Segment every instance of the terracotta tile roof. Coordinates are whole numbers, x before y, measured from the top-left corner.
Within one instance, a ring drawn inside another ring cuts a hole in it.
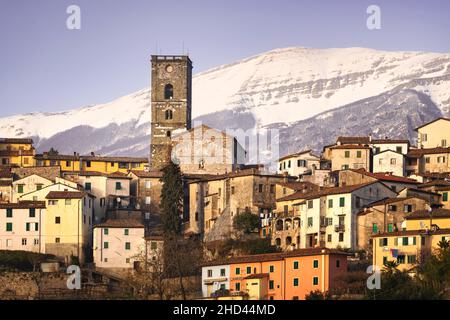
[[[384,173],[373,173],[369,172],[362,168],[360,169],[349,169],[351,170],[370,177],[376,178],[376,179],[381,181],[398,182],[407,183],[417,184],[421,183],[413,179],[395,175]]]
[[[13,209],[20,209],[39,208],[45,208],[46,206],[45,202],[43,201],[22,201],[18,203],[0,203],[0,209],[12,208]]]
[[[12,180],[0,180],[0,186],[12,186]]]
[[[257,274],[253,274],[248,276],[244,278],[244,280],[257,279],[269,278],[269,273],[261,273]]]
[[[429,218],[431,213],[427,210],[418,210],[406,216],[405,219],[408,220],[420,219]],[[440,208],[438,209],[434,209],[432,212],[432,218],[450,218],[450,210],[448,209],[444,209]]]
[[[322,248],[308,248],[306,249],[299,249],[291,251],[285,252],[264,254],[252,255],[241,256],[218,260],[214,261],[207,262],[202,266],[209,266],[220,265],[235,264],[256,262],[275,261],[293,257],[312,256],[317,255],[330,254],[343,255],[347,256],[347,253],[336,249]]]
[[[434,148],[428,148],[414,149],[410,149],[407,155],[407,157],[411,157],[413,158],[420,157],[424,155],[431,154],[443,154],[450,153],[450,147],[446,148],[441,147],[438,147]]]
[[[450,184],[449,186],[438,187],[434,190],[439,191],[450,191]]]
[[[46,199],[80,199],[87,195],[86,194],[85,192],[75,191],[51,191],[47,194]]]
[[[143,224],[137,220],[133,219],[110,219],[103,223],[98,224],[93,227],[95,228],[144,228]]]
[[[0,168],[0,179],[9,179],[13,178],[13,174],[10,169],[11,168]]]
[[[130,172],[140,178],[160,178],[163,176],[163,172],[158,170],[145,171],[143,170],[131,170]]]
[[[439,120],[443,120],[450,121],[450,118],[442,117],[438,117],[440,118],[437,118],[420,126],[414,129],[416,131],[421,128],[430,124]]]
[[[354,145],[348,144],[350,145],[337,145],[329,148],[332,149],[364,149],[370,149],[370,147],[369,146],[361,145]]]
[[[337,139],[337,142],[339,142],[342,144],[368,144],[370,143],[370,139],[368,136],[360,137],[343,136],[339,136]]]
[[[290,158],[299,156],[305,154],[309,153],[312,151],[309,149],[307,150],[302,151],[295,153],[286,155],[278,159],[280,160],[277,161],[280,161]],[[313,154],[311,155],[318,158],[319,158],[319,157]]]
[[[374,144],[405,144],[403,143],[409,144],[410,142],[409,140],[405,139],[372,139],[371,143]]]
[[[54,155],[50,155],[45,153],[43,154],[38,154],[34,157],[39,160],[46,160],[44,159],[53,160],[67,160],[76,161],[81,159],[87,161],[93,161],[114,162],[123,162],[144,163],[148,163],[148,159],[141,157],[115,157],[84,155],[60,155],[62,154]]]
[[[106,177],[110,178],[119,179],[133,179],[126,174],[127,173],[117,172],[113,172],[115,173],[106,174]]]
[[[433,232],[431,232],[428,230],[423,229],[419,230],[410,230],[391,232],[381,233],[372,235],[373,238],[386,237],[404,236],[423,235],[427,234],[430,235],[445,235],[450,234],[450,229],[446,228],[444,229],[440,229]]]
[[[429,178],[434,179],[432,178],[439,179],[450,179],[450,172],[443,172],[439,173],[420,173],[416,174],[417,176],[426,177],[424,178]]]
[[[0,138],[0,144],[33,144],[33,140],[30,138]]]
[[[249,169],[245,170],[239,170],[235,171],[225,174],[209,175],[211,174],[202,175],[188,174],[182,176],[189,179],[190,178],[194,179],[198,177],[197,181],[208,181],[219,180],[231,178],[250,176],[268,177],[283,178],[288,178],[290,177],[282,174],[274,174],[266,173],[256,169]]]
[[[0,150],[0,156],[10,157],[27,156],[34,156],[35,152],[34,150]]]
[[[418,187],[419,188],[423,188],[435,186],[436,187],[446,187],[450,186],[450,182],[442,179],[438,179],[429,182],[420,184]]]

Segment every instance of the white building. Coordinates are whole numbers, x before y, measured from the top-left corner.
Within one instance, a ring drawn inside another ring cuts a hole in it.
[[[144,237],[145,230],[143,225],[138,221],[130,219],[107,220],[109,221],[94,226],[94,235],[93,250],[94,262],[97,268],[104,268],[121,270],[126,269],[133,270],[135,261],[142,261],[142,256],[145,252],[146,243]]]
[[[377,154],[384,151],[390,150],[405,155],[408,153],[409,147],[409,140],[399,140],[389,139],[385,138],[387,139],[372,139],[370,143],[373,149],[373,154]]]
[[[13,182],[12,195],[12,202],[18,202],[19,198],[23,195],[34,191],[39,190],[54,183],[54,182],[46,178],[40,176],[36,174],[31,175],[20,179]]]
[[[373,156],[373,172],[376,173],[381,172],[386,173],[390,173],[396,176],[405,176],[405,158],[404,154],[395,151],[389,150],[385,150],[378,153]]]
[[[306,150],[300,152],[289,155],[283,157],[278,160],[278,173],[287,173],[292,176],[297,176],[301,175],[310,174],[316,169],[320,169],[320,158],[312,153],[311,150]]]
[[[210,297],[212,293],[213,293],[220,289],[230,290],[230,265],[213,265],[209,266],[202,266],[202,291],[203,297]]]

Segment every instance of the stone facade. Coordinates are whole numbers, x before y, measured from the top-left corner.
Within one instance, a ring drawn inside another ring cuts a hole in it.
[[[152,107],[151,117],[151,169],[161,169],[170,161],[171,145],[171,137],[174,130],[189,130],[191,126],[192,67],[192,63],[188,56],[159,56],[153,55],[152,61],[151,107]]]

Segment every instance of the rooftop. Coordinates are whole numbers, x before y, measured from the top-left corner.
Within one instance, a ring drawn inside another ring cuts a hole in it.
[[[437,121],[441,120],[450,121],[450,118],[442,117],[438,117],[440,118],[437,118],[420,126],[414,129],[416,131],[421,128]]]
[[[33,144],[33,140],[30,138],[0,138],[0,144]]]
[[[106,221],[106,222],[95,225],[94,228],[144,228],[143,224],[137,220],[133,219],[110,219]]]
[[[40,208],[42,209],[46,207],[46,205],[44,201],[22,201],[18,203],[0,203],[0,209],[5,209],[9,208],[14,209],[25,209],[36,208]]]
[[[87,195],[87,193],[79,191],[51,191],[47,194],[46,199],[80,199]]]
[[[414,212],[413,212],[405,217],[405,219],[409,220],[422,219],[430,218],[430,212],[427,210],[419,210]],[[438,209],[434,209],[432,212],[432,218],[450,218],[450,210],[448,209],[444,209],[440,208]]]

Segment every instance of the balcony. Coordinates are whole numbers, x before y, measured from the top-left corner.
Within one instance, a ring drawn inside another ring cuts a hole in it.
[[[345,225],[343,224],[339,224],[341,225],[336,225],[334,226],[335,232],[344,232],[345,230]]]

